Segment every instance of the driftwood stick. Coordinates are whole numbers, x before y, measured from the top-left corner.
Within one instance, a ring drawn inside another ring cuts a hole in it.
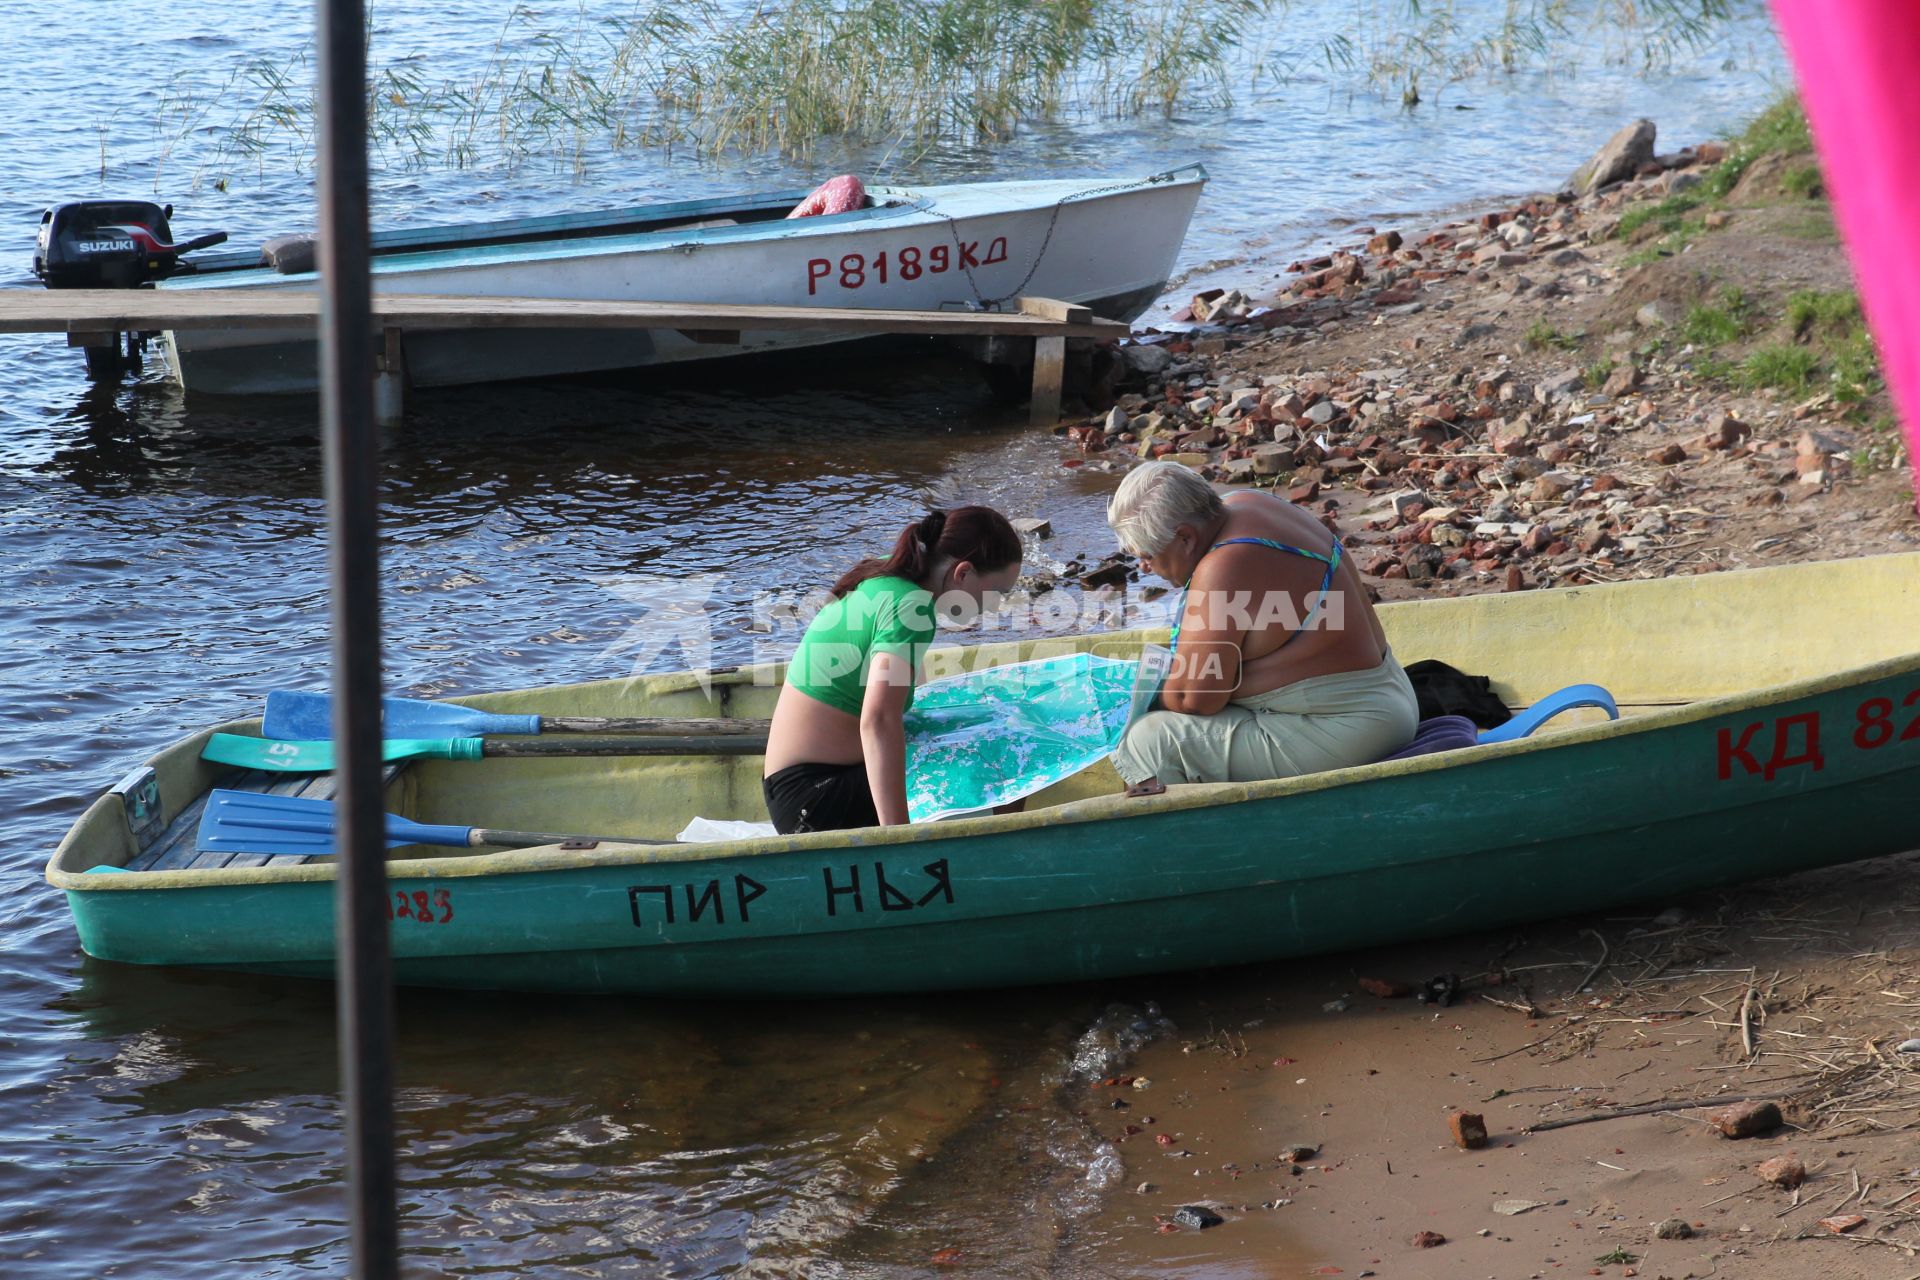
[[[1521,1133],[1534,1133],[1611,1119],[1721,1106],[1750,1101],[1773,1101],[1793,1096],[1798,1090],[1758,1094],[1745,1094],[1693,1100],[1677,1100],[1616,1109],[1579,1116],[1547,1121],[1524,1127]]]
[[[1556,1028],[1545,1036],[1507,1051],[1487,1057],[1473,1060],[1477,1065],[1497,1061],[1532,1048],[1542,1045],[1570,1027],[1579,1024],[1567,1022]]]
[[[1610,955],[1610,947],[1603,935],[1593,929],[1582,929],[1583,933],[1593,936],[1600,943],[1602,950],[1600,957],[1573,989],[1577,992],[1584,989],[1604,968]]]

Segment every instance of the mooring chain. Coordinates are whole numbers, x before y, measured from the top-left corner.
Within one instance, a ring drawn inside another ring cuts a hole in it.
[[[1142,181],[1132,181],[1076,191],[1063,196],[1052,206],[1046,233],[1024,277],[1008,292],[993,299],[983,296],[972,269],[967,263],[956,220],[950,215],[943,214],[947,222],[961,268],[974,295],[974,301],[956,300],[972,311],[997,311],[1009,300],[1019,297],[1037,272],[1051,241],[1062,207],[1070,201],[1127,190],[1169,179],[1156,176]]]

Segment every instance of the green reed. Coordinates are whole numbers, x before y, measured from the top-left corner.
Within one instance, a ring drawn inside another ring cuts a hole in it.
[[[1337,37],[1320,53],[1329,69],[1360,77],[1375,92],[1398,93],[1409,106],[1421,102],[1420,85],[1435,93],[1450,85],[1495,74],[1510,74],[1529,69],[1572,70],[1582,56],[1656,72],[1670,67],[1677,56],[1707,46],[1744,0],[1507,0],[1498,19],[1489,27],[1483,18],[1470,18],[1454,0],[1352,0],[1351,36]]]
[[[720,0],[633,0],[625,13],[609,15],[605,0],[577,0],[573,8],[511,7],[476,70],[457,78],[438,76],[421,58],[373,59],[367,115],[376,164],[401,168],[549,165],[581,171],[595,153],[644,146],[720,154],[776,152],[801,156],[826,139],[886,144],[912,153],[936,145],[992,145],[1037,119],[1077,114],[1116,117],[1231,106],[1239,96],[1278,95],[1306,62],[1407,102],[1469,77],[1563,64],[1571,47],[1655,67],[1708,40],[1736,0],[1508,0],[1492,29],[1477,29],[1451,0],[1312,0],[1352,5],[1351,33],[1304,52],[1284,45],[1286,0],[771,0],[750,8]],[[191,158],[194,180],[224,186],[244,167],[263,173],[270,160],[310,165],[314,143],[310,48],[283,57],[251,59],[215,85],[180,79],[165,89],[155,123],[156,186],[178,156]],[[101,125],[102,170],[107,168],[107,126]]]

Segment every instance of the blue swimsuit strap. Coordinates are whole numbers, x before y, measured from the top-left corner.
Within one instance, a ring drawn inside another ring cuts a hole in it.
[[[1209,553],[1223,546],[1239,544],[1260,545],[1326,564],[1327,568],[1308,613],[1297,630],[1280,644],[1279,648],[1283,648],[1310,627],[1333,583],[1342,552],[1342,545],[1336,536],[1332,541],[1330,553],[1324,555],[1269,539],[1254,537],[1238,537],[1221,540],[1209,547]],[[1170,636],[1169,648],[1177,645],[1181,621],[1192,575],[1184,588]]]

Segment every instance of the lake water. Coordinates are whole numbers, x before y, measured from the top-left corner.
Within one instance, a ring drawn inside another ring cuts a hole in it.
[[[40,867],[65,828],[95,795],[150,752],[189,729],[254,710],[268,687],[320,684],[326,659],[316,422],[312,402],[188,402],[157,368],[118,386],[89,385],[78,355],[51,338],[0,338],[0,661],[6,699],[0,718],[0,1274],[31,1277],[339,1275],[345,1254],[330,988],[89,962]],[[402,993],[399,1016],[404,1232],[411,1275],[916,1275],[956,1243],[990,1274],[1082,1275],[1089,1248],[1122,1274],[1154,1270],[1129,1244],[1143,1228],[1109,1205],[1116,1163],[1062,1098],[1076,1042],[1110,1000],[1143,1000],[1143,983],[1108,988],[772,1008]],[[387,450],[385,623],[392,685],[415,692],[455,692],[620,674],[634,608],[616,588],[623,574],[716,578],[717,663],[747,655],[752,593],[822,585],[930,504],[978,501],[1055,521],[1054,554],[1107,550],[1099,518],[1109,478],[1079,474],[962,368],[937,359],[871,360],[855,354],[731,375],[581,382],[421,395]],[[1284,256],[1355,222],[1401,223],[1464,203],[1551,187],[1627,118],[1655,116],[1666,150],[1734,125],[1768,99],[1783,71],[1758,5],[1658,76],[1607,63],[1600,42],[1585,43],[1581,68],[1454,84],[1412,113],[1317,74],[1224,110],[1038,123],[996,149],[825,148],[805,164],[589,148],[580,164],[377,172],[377,219],[384,225],[453,221],[810,183],[844,169],[899,181],[1144,173],[1199,159],[1214,173],[1181,259],[1191,278],[1232,278],[1249,253]],[[252,0],[209,5],[10,0],[0,49],[0,282],[26,285],[39,211],[55,198],[123,194],[173,200],[181,237],[224,228],[241,244],[312,224],[310,175],[274,154],[215,188],[203,137],[152,124],[187,83],[216,86],[251,57],[289,57],[305,33],[306,9]],[[377,6],[374,52],[457,78],[488,56],[508,4],[385,0]],[[1306,51],[1350,25],[1355,6],[1300,2],[1264,42]]]

